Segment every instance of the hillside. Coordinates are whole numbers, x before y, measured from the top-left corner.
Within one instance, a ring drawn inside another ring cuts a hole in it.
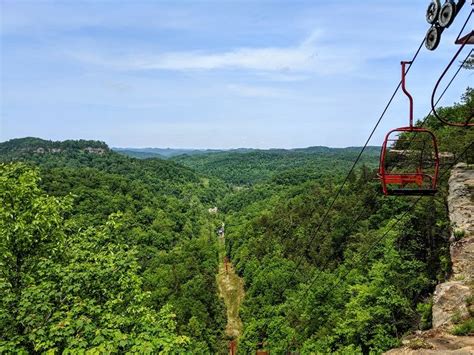
[[[352,174],[347,175],[359,148],[334,149],[322,147],[293,150],[215,152],[169,159],[136,159],[117,153],[101,142],[87,141],[51,142],[32,137],[0,143],[0,228],[4,236],[0,241],[0,287],[4,295],[0,304],[0,352],[127,352],[224,353],[231,343],[242,353],[251,353],[260,347],[275,352],[378,354],[401,345],[404,335],[429,328],[437,323],[435,290],[439,284],[453,282],[449,275],[457,273],[458,254],[450,253],[450,238],[464,235],[451,229],[452,201],[448,199],[448,179],[454,162],[472,162],[472,131],[441,126],[430,116],[426,121],[438,138],[441,149],[453,158],[442,163],[438,194],[425,197],[386,197],[381,194],[376,168],[379,148],[370,147]],[[442,109],[453,114],[463,113],[472,102],[474,93],[471,89],[459,104]],[[472,316],[468,308],[457,327],[447,332],[472,333]],[[231,270],[225,273],[225,259]]]
[[[451,226],[447,208],[448,180],[454,161],[443,161],[439,191],[435,197],[416,198],[382,197],[375,170],[362,166],[351,176],[333,204],[333,200],[339,186],[333,179],[309,179],[282,186],[267,180],[237,191],[225,198],[227,253],[246,284],[246,296],[241,310],[244,332],[240,339],[239,348],[246,352],[252,352],[256,344],[263,344],[273,352],[296,351],[303,353],[379,353],[399,345],[403,335],[417,329],[430,329],[432,320],[431,311],[433,293],[437,284],[446,280],[451,272],[449,245]],[[442,151],[452,153],[456,160],[473,162],[474,130],[442,126],[430,115],[425,123],[436,135]],[[472,106],[474,91],[468,90],[459,104],[442,109],[442,113],[456,117]],[[467,314],[463,330],[464,334],[472,334],[472,322]]]
[[[361,149],[356,147],[350,148],[311,147],[304,149],[285,150],[281,149],[221,152],[202,154],[190,156],[186,155],[174,157],[173,160],[206,175],[217,177],[229,183],[236,185],[248,185],[271,179],[289,184],[330,176],[336,176],[349,168]],[[361,162],[373,167],[378,163],[379,147],[368,147],[362,158]]]
[[[142,159],[152,158],[154,157],[169,158],[174,157],[180,155],[194,155],[203,154],[222,151],[221,150],[205,149],[185,149],[163,148],[111,148],[117,152],[125,155]]]
[[[214,352],[223,347],[221,342],[225,319],[225,309],[217,294],[217,286],[214,276],[217,271],[217,243],[210,238],[215,227],[206,210],[227,189],[220,182],[206,178],[178,164],[158,159],[140,160],[129,158],[114,152],[101,142],[79,141],[54,142],[28,138],[0,143],[0,159],[14,164],[0,164],[1,182],[0,200],[8,214],[0,214],[0,225],[5,237],[0,245],[1,265],[12,265],[12,258],[20,258],[21,276],[8,267],[0,283],[5,296],[0,311],[0,353],[23,349],[47,350],[51,348],[50,339],[60,337],[60,349],[74,352],[86,345],[99,351],[114,349],[154,352],[172,345],[176,349],[192,348],[204,352]],[[31,220],[35,215],[57,231],[45,240],[37,241],[25,239],[20,250],[15,240],[47,231],[44,226]],[[50,245],[57,245],[58,251],[44,270],[40,266],[52,250]],[[151,334],[162,334],[168,340],[147,340]],[[16,229],[9,221],[10,215],[19,223]],[[57,293],[46,291],[49,285],[56,285]],[[205,328],[206,332],[196,331],[196,325]],[[59,206],[52,211],[47,210],[51,204]],[[28,211],[39,209],[33,217]],[[129,293],[133,301],[123,298]],[[35,309],[43,303],[44,310]],[[44,297],[40,303],[35,296]],[[9,237],[14,242],[5,244]],[[22,298],[14,297],[20,291]],[[143,318],[136,313],[141,309]],[[91,305],[84,308],[84,301]]]
[[[94,152],[103,153],[110,151],[109,147],[103,142],[90,140],[76,140],[56,141],[46,140],[34,137],[24,137],[26,138],[13,139],[0,143],[0,153],[2,157],[7,156],[14,156],[16,157],[25,156],[29,153],[35,153],[39,154],[44,153],[57,153],[69,151],[79,151],[77,150],[87,151],[93,149],[101,149]]]
[[[61,168],[92,168],[108,173],[126,175],[152,185],[157,189],[168,187],[174,185],[199,182],[200,176],[190,169],[176,163],[157,158],[144,161],[127,157],[112,151],[104,142],[82,140],[76,141],[53,142],[36,138],[23,138],[0,143],[0,161],[26,161],[46,169]],[[167,184],[162,183],[167,180]]]

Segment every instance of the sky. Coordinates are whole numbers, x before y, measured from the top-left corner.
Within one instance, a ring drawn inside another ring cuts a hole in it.
[[[44,1],[0,0],[0,141],[28,136],[54,140],[75,139],[98,139],[114,147],[231,148],[243,147],[264,148],[290,148],[322,145],[334,147],[362,146],[400,79],[400,61],[411,59],[429,27],[424,18],[428,0],[364,1],[331,0],[293,1],[119,1]],[[433,86],[457,48],[453,43],[471,8],[467,1],[454,24],[443,33],[441,44],[436,51],[431,52],[423,48],[407,78],[407,85],[415,100],[415,117],[422,118],[429,112],[429,100]],[[408,103],[400,91],[369,144],[380,145],[386,130],[408,124]],[[445,106],[457,102],[467,86],[473,83],[473,72],[463,71],[440,103]]]

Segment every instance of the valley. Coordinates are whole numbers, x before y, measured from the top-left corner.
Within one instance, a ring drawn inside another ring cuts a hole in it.
[[[131,1],[0,0],[0,354],[94,355],[123,354],[274,355],[425,355],[474,354],[474,30],[474,0],[389,1],[253,1],[243,0]]]
[[[446,203],[451,162],[444,162],[438,196],[420,199],[382,196],[377,178],[378,149],[370,148],[363,154],[358,167],[348,174],[359,148],[337,149],[317,147],[294,150],[211,152],[173,157],[138,159],[112,151],[105,143],[94,141],[47,141],[36,138],[23,138],[0,143],[0,196],[3,208],[0,217],[2,234],[0,287],[4,296],[0,305],[0,352],[45,352],[56,348],[63,352],[96,351],[100,352],[225,353],[234,348],[240,353],[298,351],[302,353],[380,353],[401,345],[404,334],[432,328],[433,293],[437,284],[448,279],[451,272],[449,245],[451,232]],[[441,150],[453,153],[451,158],[473,164],[472,150],[466,149],[474,140],[471,131],[442,128],[436,131]],[[472,317],[468,310],[452,324],[461,337],[471,334]],[[470,99],[454,109],[472,105],[472,91],[468,92]]]
[[[230,339],[229,344],[235,344],[235,349],[239,348],[237,342],[242,333],[243,325],[239,315],[240,304],[242,303],[244,296],[244,286],[242,278],[237,275],[231,261],[225,256],[225,235],[217,237],[219,238],[219,257],[220,261],[217,279],[219,294],[224,300],[226,307],[227,323],[225,331],[226,336]]]

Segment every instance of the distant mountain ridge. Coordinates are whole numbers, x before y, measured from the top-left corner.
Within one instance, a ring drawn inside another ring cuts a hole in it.
[[[113,151],[128,156],[141,159],[156,158],[166,159],[173,158],[188,157],[200,155],[219,154],[237,154],[256,153],[271,154],[287,154],[291,155],[296,153],[311,154],[329,154],[352,153],[359,152],[362,147],[353,147],[335,148],[324,146],[313,146],[305,148],[294,148],[290,149],[278,148],[261,149],[250,148],[215,149],[171,148],[154,148],[150,147],[142,148],[128,148],[114,147],[110,148],[105,142],[96,140],[69,140],[59,141],[47,140],[35,137],[25,137],[12,139],[4,142],[0,142],[0,154],[12,154],[19,155],[32,154],[57,153],[68,151],[80,150],[91,153],[102,154],[109,153]],[[380,147],[376,146],[367,146],[365,152],[371,155],[379,152]]]
[[[290,149],[278,148],[261,149],[253,148],[212,149],[194,149],[172,148],[128,148],[112,147],[112,150],[122,154],[141,159],[154,158],[164,158],[164,159],[182,156],[191,156],[215,153],[245,153],[256,152],[279,153],[298,153],[315,154],[319,153],[356,152],[360,151],[361,147],[353,147],[335,148],[324,146],[313,146],[305,148],[294,148]],[[380,147],[376,146],[368,146],[365,151],[379,152]]]
[[[188,167],[201,174],[208,176],[217,177],[228,183],[236,185],[249,185],[273,179],[275,183],[284,184],[320,179],[325,176],[334,176],[350,169],[353,163],[360,153],[361,147],[338,148],[320,147],[310,147],[287,150],[281,149],[236,151],[232,150],[205,154],[181,155],[170,158],[171,160]],[[380,147],[367,147],[361,156],[359,162],[370,168],[375,168],[378,163]]]
[[[154,158],[158,157],[165,158],[170,158],[175,156],[184,155],[190,155],[203,154],[215,152],[220,152],[225,150],[209,149],[201,149],[163,148],[126,148],[112,147],[112,151],[113,150],[119,153],[137,158]]]

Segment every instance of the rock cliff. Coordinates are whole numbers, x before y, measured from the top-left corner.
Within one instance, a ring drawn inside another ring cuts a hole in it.
[[[452,273],[448,281],[438,285],[433,295],[432,324],[433,329],[423,332],[417,332],[404,340],[405,347],[391,350],[386,354],[474,354],[474,336],[470,335],[462,336],[456,336],[451,333],[457,325],[470,320],[474,312],[474,306],[473,302],[474,290],[474,167],[461,163],[452,170],[449,182],[448,207],[452,230],[450,241],[450,250],[452,265]]]

